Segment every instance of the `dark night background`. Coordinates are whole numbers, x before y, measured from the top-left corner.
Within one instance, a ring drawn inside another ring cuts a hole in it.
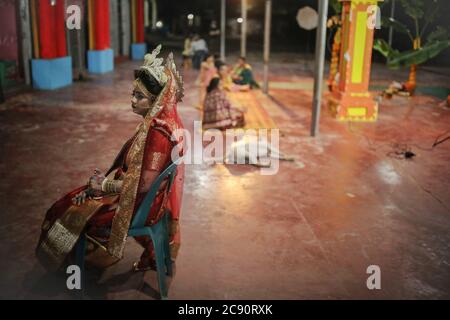
[[[307,31],[300,28],[297,23],[296,18],[297,10],[305,6],[309,6],[317,10],[317,0],[273,0],[272,31],[272,52],[291,52],[312,53],[314,49],[315,31]],[[191,0],[187,1],[173,0],[158,1],[158,18],[163,21],[167,31],[176,36],[180,36],[188,32],[186,15],[190,13],[201,17],[201,25],[190,30],[203,34],[207,38],[210,22],[216,20],[220,28],[220,0]],[[227,0],[226,14],[227,18],[227,52],[239,52],[239,39],[230,37],[230,22],[234,22],[240,15],[241,7],[241,0]],[[264,21],[264,0],[248,0],[248,19],[259,23],[262,29]],[[435,22],[427,28],[427,33],[435,29],[436,25],[441,25],[450,30],[450,23],[446,13],[450,12],[450,1],[441,0],[440,4],[442,8]],[[262,50],[263,34],[262,30],[254,34],[249,34],[247,44],[249,51]],[[394,31],[394,48],[401,50],[411,49],[409,37]],[[412,30],[414,26],[412,19],[404,14],[400,2],[396,1],[395,17],[400,21],[407,24]],[[450,65],[450,48],[431,61],[432,65],[441,64]],[[383,16],[390,16],[390,1],[380,2]],[[388,29],[376,30],[376,37],[388,38]],[[374,60],[385,61],[378,53],[374,53]],[[210,43],[211,50],[218,50],[218,44]],[[334,15],[333,10],[330,6],[328,16]]]

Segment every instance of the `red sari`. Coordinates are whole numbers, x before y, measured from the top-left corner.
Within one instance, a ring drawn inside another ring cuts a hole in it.
[[[162,115],[152,121],[152,128],[149,132],[148,140],[144,154],[143,171],[156,171],[160,173],[171,164],[171,153],[173,148],[179,148],[178,141],[174,142],[171,139],[173,132],[173,128],[168,125],[167,119],[175,119],[176,128],[180,130],[183,126],[175,111],[172,115],[163,111]],[[171,219],[171,243],[172,257],[176,256],[180,243],[180,236],[178,224],[183,190],[184,170],[184,163],[178,166],[174,183],[165,203],[163,205],[164,197],[164,188],[161,188],[152,205],[147,220],[147,225],[151,225],[157,222],[159,217],[163,210],[169,210]],[[89,222],[88,229],[88,234],[95,236],[102,236],[104,232],[111,228],[112,222],[115,214],[115,210],[107,210],[107,211],[96,213]],[[116,169],[115,178],[119,178],[126,173],[129,162],[128,158],[130,146],[131,146],[135,137],[134,137],[123,146],[123,154],[117,157],[121,165],[108,171],[110,172]],[[146,249],[152,254],[153,248],[149,237],[136,237],[135,239]],[[135,213],[146,195],[146,192],[138,193],[135,206]]]
[[[148,190],[142,191],[140,187],[143,183],[143,177],[146,171],[155,171],[160,173],[172,162],[171,155],[175,147],[180,156],[183,152],[182,139],[176,139],[176,130],[184,128],[177,113],[176,106],[181,97],[178,86],[181,80],[177,81],[176,75],[168,66],[167,73],[169,80],[155,103],[158,112],[154,115],[148,114],[138,128],[134,136],[125,143],[106,175],[115,172],[114,179],[123,179],[121,194],[106,195],[100,199],[88,200],[80,206],[73,205],[71,198],[88,187],[83,186],[72,191],[56,202],[47,212],[36,252],[39,259],[44,265],[51,269],[56,269],[62,264],[73,249],[80,234],[86,230],[88,234],[101,241],[106,237],[109,256],[119,259],[123,256],[123,250],[130,222],[140,205]],[[170,192],[163,188],[158,193],[148,215],[147,225],[151,225],[157,222],[163,212],[169,212],[171,220],[170,237],[172,258],[175,258],[180,244],[180,236],[178,224],[183,190],[184,174],[184,165],[180,164],[178,168],[174,183]],[[150,240],[146,237],[135,238],[146,250],[148,254],[152,254],[153,248]]]

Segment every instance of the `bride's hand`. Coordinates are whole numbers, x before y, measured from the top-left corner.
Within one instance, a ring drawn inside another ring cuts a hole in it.
[[[96,191],[102,191],[102,184],[104,180],[106,178],[99,169],[95,169],[94,171],[94,175],[89,178],[89,184],[88,182],[89,189]]]
[[[90,199],[86,191],[83,191],[75,195],[75,197],[73,198],[72,199],[73,204],[74,204],[78,206],[82,204],[87,200],[85,199]]]

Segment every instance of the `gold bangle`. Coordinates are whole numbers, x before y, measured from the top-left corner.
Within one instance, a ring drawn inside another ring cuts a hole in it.
[[[108,180],[106,177],[102,182],[101,188],[102,192],[107,192],[106,189],[106,185],[108,181]]]

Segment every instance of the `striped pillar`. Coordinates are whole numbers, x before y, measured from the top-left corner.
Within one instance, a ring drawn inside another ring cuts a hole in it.
[[[53,6],[50,0],[40,0],[38,5],[39,19],[38,18],[39,29],[38,33],[39,37],[39,51],[40,49],[39,57],[45,59],[49,59],[67,56],[66,36],[65,29],[65,15],[64,0],[56,0]]]
[[[94,10],[95,24],[95,49],[99,50],[110,49],[110,24],[109,17],[110,9],[109,0],[95,0]]]
[[[340,0],[343,4],[342,17],[341,40],[339,72],[339,82],[329,101],[332,110],[338,120],[347,121],[373,121],[377,120],[378,104],[369,92],[369,85],[372,53],[374,30],[373,26],[370,28],[370,6],[376,6],[380,0]]]
[[[136,42],[139,43],[144,43],[144,33],[145,29],[144,22],[144,0],[136,0],[137,4],[136,5]]]
[[[114,68],[114,53],[111,48],[110,37],[110,5],[109,0],[88,0],[88,18],[89,40],[88,63],[88,70],[92,73],[104,73],[112,71]]]
[[[31,0],[30,7],[33,38],[33,53],[34,59],[31,60],[31,81],[34,88],[45,90],[51,90],[60,88],[72,84],[72,60],[67,51],[65,17],[65,0]]]
[[[131,55],[133,60],[142,60],[147,50],[145,40],[145,33],[144,4],[144,0],[131,0],[131,16],[132,34]]]

